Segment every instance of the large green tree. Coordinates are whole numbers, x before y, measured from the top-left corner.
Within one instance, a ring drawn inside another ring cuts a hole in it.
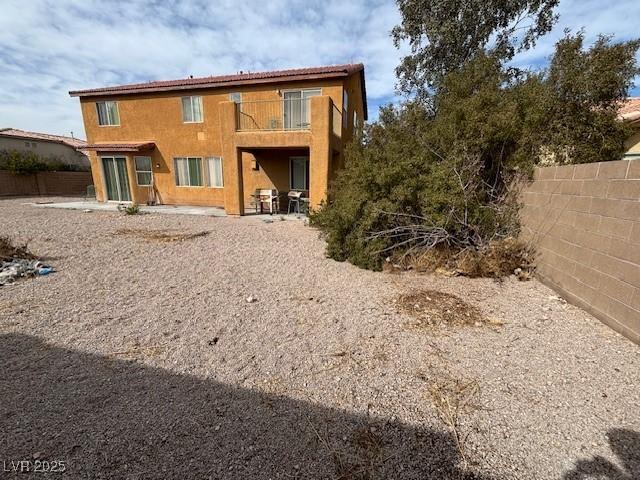
[[[415,41],[412,53],[399,68],[400,85],[419,94],[398,105],[381,108],[379,121],[367,125],[346,151],[346,163],[330,190],[330,202],[311,218],[327,235],[329,256],[368,268],[380,269],[385,257],[413,250],[439,248],[480,251],[494,240],[518,235],[517,194],[512,187],[527,176],[538,162],[572,163],[620,159],[628,127],[617,119],[617,109],[639,72],[636,60],[639,41],[617,42],[602,36],[586,48],[583,33],[567,33],[558,43],[547,68],[535,71],[517,71],[509,67],[509,60],[518,49],[526,48],[552,25],[554,1],[526,2],[519,0],[469,4],[453,0],[422,1],[399,0],[404,21],[393,36],[408,35]],[[515,39],[515,24],[522,15],[533,20],[521,39]],[[477,16],[471,15],[470,5],[476,6]]]
[[[422,97],[432,89],[436,89],[446,75],[459,69],[472,60],[480,52],[489,52],[495,57],[503,61],[509,60],[518,52],[532,47],[537,39],[551,30],[557,18],[554,11],[560,0],[396,0],[403,20],[391,32],[396,47],[405,41],[409,44],[411,51],[396,69],[400,89],[406,93],[416,93]]]

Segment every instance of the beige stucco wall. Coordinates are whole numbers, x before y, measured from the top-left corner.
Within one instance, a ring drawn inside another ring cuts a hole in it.
[[[0,150],[14,150],[31,152],[40,156],[46,161],[47,157],[54,157],[69,165],[85,168],[89,168],[89,161],[87,156],[77,151],[73,148],[69,146],[54,142],[50,142],[42,140],[34,140],[26,138],[12,138],[0,136]],[[30,146],[25,146],[27,141]],[[35,148],[32,144],[36,144]]]
[[[250,181],[245,185],[242,179],[242,161],[236,165],[243,152],[258,147],[308,148],[310,157],[321,151],[319,158],[330,156],[327,151],[331,144],[330,133],[323,126],[329,122],[324,103],[320,102],[322,112],[315,112],[312,105],[312,131],[300,132],[235,132],[235,105],[229,103],[229,93],[241,92],[243,102],[283,99],[279,91],[291,88],[320,88],[323,97],[341,107],[343,85],[353,89],[359,88],[359,73],[345,79],[306,81],[216,89],[103,98],[95,97],[81,99],[82,114],[89,143],[154,141],[157,148],[151,153],[155,185],[162,203],[223,206],[233,213],[241,213],[240,199],[234,200],[236,190],[242,190],[241,196],[247,199],[247,187],[251,188],[257,183]],[[179,187],[175,185],[173,158],[186,156],[223,156],[225,184],[223,189],[204,187]],[[203,123],[182,123],[181,96],[200,95],[203,99]],[[102,100],[114,100],[118,102],[120,126],[98,126],[95,103]],[[105,200],[103,172],[97,155],[94,151],[90,156],[98,200]],[[126,154],[133,199],[141,204],[148,198],[148,187],[136,188],[132,154]],[[328,167],[318,162],[313,170],[322,178],[315,188],[315,197],[320,198],[326,193],[325,171]],[[357,109],[362,112],[362,96],[353,92],[349,99],[350,111]],[[235,192],[225,193],[230,188]],[[326,137],[318,140],[317,135]],[[233,187],[239,181],[239,186]]]
[[[531,241],[538,251],[537,270],[538,276],[572,302],[584,308],[613,328],[634,341],[640,343],[640,159],[555,167],[537,168],[534,181],[524,190],[522,197],[523,237]]]

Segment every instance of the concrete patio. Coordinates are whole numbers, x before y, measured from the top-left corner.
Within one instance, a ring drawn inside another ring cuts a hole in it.
[[[160,205],[151,206],[141,205],[139,207],[142,213],[176,214],[191,215],[199,215],[223,217],[226,216],[224,209],[216,207],[192,206]],[[48,202],[34,202],[29,204],[36,207],[99,211],[118,211],[118,206],[127,204],[121,204],[113,202],[80,201],[54,202],[46,201]]]
[[[81,200],[59,201],[48,200],[46,201],[26,202],[25,205],[30,205],[35,207],[44,208],[66,209],[88,211],[102,211],[117,212],[120,205],[127,205],[126,203],[106,202],[102,202]],[[167,205],[157,205],[153,206],[139,205],[140,213],[151,214],[161,214],[194,215],[218,217],[227,217],[224,209],[219,207],[201,206]],[[248,208],[244,210],[246,216],[265,218],[282,217],[288,219],[297,219],[306,218],[306,216],[301,214],[292,214],[280,213],[272,215],[268,213],[256,213],[255,208]]]

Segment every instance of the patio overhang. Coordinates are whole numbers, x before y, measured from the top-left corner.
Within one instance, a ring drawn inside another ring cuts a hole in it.
[[[128,142],[126,143],[98,143],[85,145],[82,148],[86,150],[91,150],[99,152],[145,152],[153,150],[155,147],[155,142]]]

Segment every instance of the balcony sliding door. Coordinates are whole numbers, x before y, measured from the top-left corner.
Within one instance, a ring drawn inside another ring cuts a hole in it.
[[[310,102],[311,97],[321,95],[321,89],[308,89],[304,90],[292,90],[284,92],[284,129],[308,129],[311,123]]]

